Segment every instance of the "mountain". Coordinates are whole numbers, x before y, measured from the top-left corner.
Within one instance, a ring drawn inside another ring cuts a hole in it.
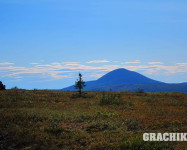
[[[142,75],[136,72],[127,70],[128,69],[119,68],[121,69],[117,69],[108,73],[102,77],[97,80],[97,82],[101,82],[107,84],[107,83],[112,85],[113,84],[130,83],[161,83],[161,82],[154,80],[153,80]]]
[[[154,80],[144,76],[136,72],[127,70],[128,69],[119,68],[121,69],[117,69],[108,73],[97,80],[93,81],[89,81],[85,83],[86,85],[87,86],[83,89],[85,90],[92,91],[99,91],[97,90],[103,91],[107,91],[111,89],[114,91],[137,91],[139,87],[141,89],[142,89],[147,92],[180,92],[187,93],[187,83],[183,83],[173,84],[166,83]],[[74,86],[72,86],[62,89],[64,91],[75,91]]]

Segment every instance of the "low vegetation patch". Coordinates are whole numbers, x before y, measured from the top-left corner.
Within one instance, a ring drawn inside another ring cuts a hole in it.
[[[160,150],[179,150],[187,148],[186,142],[143,142],[143,133],[155,133],[174,132],[187,133],[187,123],[186,118],[187,112],[187,108],[186,104],[187,100],[187,94],[177,93],[150,93],[124,92],[98,92],[88,92],[86,97],[71,98],[75,92],[69,91],[66,92],[62,91],[32,90],[15,89],[0,91],[0,149],[13,149],[44,150],[48,149],[55,150],[67,149],[82,150],[86,149],[91,150],[101,149],[114,150],[122,149],[123,150],[140,150],[138,149],[147,150],[151,149]]]
[[[121,95],[121,94],[112,93],[111,91],[111,93],[107,93],[103,92],[102,95],[101,99],[99,103],[101,106],[106,105],[128,105],[132,106],[134,104],[132,102],[128,102],[124,101]]]
[[[172,146],[169,146],[168,143],[164,142],[144,142],[141,136],[136,136],[134,137],[126,138],[122,139],[122,141],[120,145],[120,149],[123,150],[165,150],[169,149],[171,150],[173,149]]]

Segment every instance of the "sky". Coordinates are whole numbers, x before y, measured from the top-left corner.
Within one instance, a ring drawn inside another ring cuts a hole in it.
[[[107,0],[34,0],[30,1],[24,0],[0,0],[0,80],[5,84],[8,89],[16,86],[25,89],[60,89],[72,85],[78,77],[78,73],[81,72],[85,81],[95,80],[107,73],[118,68],[123,68],[138,72],[150,78],[168,83],[176,83],[187,82],[187,9],[187,0],[181,0]]]

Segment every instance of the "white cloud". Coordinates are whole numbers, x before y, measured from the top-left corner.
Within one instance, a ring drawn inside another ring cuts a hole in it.
[[[6,76],[10,77],[17,78],[24,75],[35,74],[40,74],[41,76],[50,77],[56,79],[71,78],[72,74],[73,73],[81,71],[87,71],[89,72],[95,70],[106,70],[104,71],[110,70],[117,67],[118,66],[108,66],[96,67],[85,65],[78,64],[72,63],[53,63],[49,64],[44,64],[46,65],[37,64],[32,67],[28,67],[12,66],[6,66],[0,67],[0,72],[1,76],[5,77]]]
[[[171,66],[161,65],[154,65],[156,64],[149,66],[144,65],[130,66],[124,66],[125,68],[135,71],[142,70],[146,71],[144,72],[148,74],[159,73],[164,72],[168,74],[173,74],[183,72],[187,72],[187,64],[185,65],[183,64]]]
[[[124,62],[120,64],[136,64],[141,63],[140,60],[134,60],[136,61],[128,62]]]
[[[164,64],[161,62],[149,62],[148,64],[154,65],[155,64]]]
[[[41,63],[31,63],[29,64],[36,65]]]
[[[175,63],[178,65],[183,66],[187,66],[187,63]]]
[[[5,63],[0,63],[0,65],[13,65],[15,63],[3,62]]]
[[[105,60],[95,60],[87,62],[88,63],[106,63],[111,61]]]
[[[101,74],[92,74],[88,77],[99,78],[101,77],[106,74],[103,73]]]
[[[0,66],[0,76],[3,77],[8,77],[20,79],[30,77],[30,75],[39,77],[38,76],[38,75],[42,78],[61,79],[68,78],[72,78],[76,72],[82,72],[87,75],[86,76],[99,78],[100,77],[104,74],[110,71],[120,68],[125,68],[134,71],[142,71],[147,74],[156,74],[154,73],[161,74],[159,73],[173,74],[183,72],[187,72],[187,63],[176,63],[175,65],[171,65],[169,66],[161,64],[157,62],[151,63],[151,65],[149,61],[148,65],[140,65],[137,63],[131,64],[133,65],[128,65],[128,63],[125,65],[102,65],[98,66],[84,65],[79,63],[73,62],[65,62],[61,63],[55,62],[54,63],[46,64],[42,64],[34,63],[32,67],[12,66],[11,66],[10,62],[8,67],[8,65],[2,66]],[[138,62],[140,61],[136,61],[134,62]]]
[[[81,62],[62,62],[62,64],[79,64]]]
[[[149,66],[143,65],[138,65],[136,66],[123,66],[123,67],[132,71],[144,70],[151,69],[153,69]]]

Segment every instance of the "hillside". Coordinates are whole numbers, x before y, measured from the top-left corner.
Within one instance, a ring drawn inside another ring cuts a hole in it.
[[[179,92],[186,93],[187,91],[187,83],[181,83],[175,84],[169,83],[165,83],[151,79],[140,74],[136,72],[127,70],[128,69],[119,68],[121,69],[117,69],[108,73],[97,80],[93,81],[90,81],[86,82],[86,86],[84,89],[84,90],[91,91],[100,91],[98,90],[105,91],[111,90],[116,91],[137,91],[140,87],[140,89],[144,89],[144,91],[149,92]],[[75,91],[74,86],[72,86],[62,89],[64,91]]]

